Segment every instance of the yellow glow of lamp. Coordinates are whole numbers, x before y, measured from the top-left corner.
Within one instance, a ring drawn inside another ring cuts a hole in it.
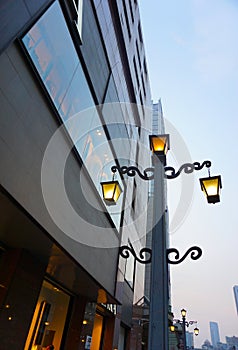
[[[170,146],[169,139],[169,134],[165,134],[161,135],[151,135],[149,136],[150,140],[150,147],[153,153],[158,154],[156,155],[166,156],[167,152],[168,151]]]
[[[175,326],[173,325],[170,326],[170,331],[173,332],[175,331]]]
[[[196,328],[194,328],[194,334],[197,336],[199,334],[199,330],[196,326]]]
[[[118,181],[110,181],[108,182],[101,182],[102,190],[103,194],[103,198],[106,204],[109,205],[116,205],[116,203],[119,197],[122,192],[122,189]]]
[[[218,202],[220,202],[220,190],[222,187],[221,181],[221,177],[220,175],[218,176],[214,176],[200,179],[201,188],[205,195],[206,195],[208,203],[212,203],[214,204]]]
[[[182,309],[181,312],[182,317],[186,317],[186,310],[184,309]]]

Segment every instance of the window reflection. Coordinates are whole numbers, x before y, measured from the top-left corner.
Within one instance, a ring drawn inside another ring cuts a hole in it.
[[[63,15],[57,2],[50,7],[50,8],[45,15],[44,14],[37,23],[23,39],[23,41],[50,95],[53,100],[56,107],[58,110],[78,64],[78,58],[68,31],[66,25]]]
[[[68,30],[62,11],[58,2],[56,1],[22,39],[25,46],[61,118],[72,139],[74,144],[86,167],[97,189],[101,195],[100,181],[111,180],[112,177],[111,168],[115,161],[96,108],[88,85],[71,37]],[[122,204],[122,197],[116,206],[108,209],[117,228],[119,229]]]
[[[63,334],[70,297],[65,293],[48,282],[44,280],[34,313],[29,331],[25,345],[24,350],[33,350],[46,349],[47,346],[53,344],[56,350],[60,348],[61,341]]]

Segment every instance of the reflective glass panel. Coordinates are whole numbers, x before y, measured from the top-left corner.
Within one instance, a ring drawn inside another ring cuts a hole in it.
[[[22,39],[28,53],[33,62],[36,69],[66,128],[70,135],[77,150],[101,197],[102,197],[100,182],[112,179],[111,167],[115,161],[110,145],[105,133],[96,107],[72,39],[69,32],[62,10],[57,0],[50,7]],[[115,207],[108,210],[117,228],[119,228],[122,208],[122,195]],[[123,184],[118,180],[123,188]]]

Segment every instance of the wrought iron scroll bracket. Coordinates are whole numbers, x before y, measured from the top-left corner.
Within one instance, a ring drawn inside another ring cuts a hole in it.
[[[140,263],[145,264],[147,264],[151,262],[152,250],[149,248],[142,248],[139,253],[139,255],[138,257],[131,243],[129,243],[129,246],[124,245],[119,248],[119,252],[122,257],[126,259],[129,258],[130,254],[132,254],[136,260],[137,261]],[[146,257],[147,255],[147,259]]]
[[[167,263],[172,264],[178,264],[185,260],[187,256],[191,253],[190,259],[195,260],[199,259],[202,255],[202,250],[200,247],[194,246],[190,248],[189,248],[184,255],[180,258],[180,254],[178,250],[175,248],[171,248],[167,249]],[[149,248],[142,248],[139,253],[139,255],[137,255],[131,243],[128,244],[130,245],[124,245],[119,248],[119,252],[122,257],[126,259],[130,257],[130,254],[132,254],[136,260],[140,263],[145,264],[151,263],[152,254],[152,250]],[[172,254],[170,253],[175,254],[174,260],[170,260],[169,255]]]
[[[177,171],[172,166],[168,166],[164,167],[164,177],[167,179],[172,179],[176,178],[180,175],[183,170],[185,174],[189,174],[196,170],[197,171],[201,170],[204,167],[210,168],[211,166],[211,161],[205,160],[207,161],[205,161],[201,163],[197,162],[191,163],[186,163],[181,166]],[[128,166],[130,167],[125,166],[119,167],[115,165],[110,168],[114,175],[117,171],[119,172],[121,176],[125,175],[125,174],[130,177],[133,177],[137,175],[144,180],[152,180],[154,177],[154,167],[150,167],[146,168],[142,173],[136,166]]]
[[[120,174],[120,175],[124,175],[125,174],[130,177],[134,177],[134,176],[138,175],[144,180],[150,180],[154,178],[154,168],[150,167],[145,169],[143,172],[143,173],[135,166],[128,166],[130,167],[125,166],[119,167],[114,165],[114,166],[111,167],[111,171],[116,174],[117,170]]]
[[[178,250],[175,248],[171,248],[167,249],[167,262],[171,264],[178,264],[185,260],[187,256],[191,253],[191,256],[190,256],[192,260],[196,260],[200,258],[202,255],[202,250],[200,247],[194,246],[190,248],[189,248],[184,255],[180,258],[180,254]],[[173,255],[173,253],[175,254],[174,259],[176,260],[171,260],[169,257],[169,256],[172,252]]]
[[[183,171],[185,172],[183,173],[189,174],[196,170],[197,171],[201,170],[204,167],[210,168],[211,166],[211,161],[210,161],[207,160],[202,163],[197,162],[191,163],[186,163],[181,166],[176,172],[174,168],[170,166],[168,166],[164,168],[165,172],[165,178],[169,179],[173,179],[178,177],[181,173]]]
[[[188,328],[190,325],[197,324],[197,321],[185,321],[185,324]],[[175,322],[173,323],[177,323],[182,324],[183,322],[184,321],[177,319],[172,320]]]

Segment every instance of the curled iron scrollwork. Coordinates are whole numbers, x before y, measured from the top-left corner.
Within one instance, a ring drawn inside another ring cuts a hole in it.
[[[200,258],[202,255],[202,250],[200,247],[194,246],[190,248],[189,248],[185,254],[180,258],[180,254],[178,250],[175,248],[171,248],[167,249],[167,262],[171,264],[177,264],[181,263],[191,252],[191,256],[190,256],[192,260],[196,260]],[[173,253],[175,254],[174,260],[172,260],[169,258],[169,254],[170,254]]]
[[[137,261],[140,263],[145,264],[147,264],[151,262],[151,258],[152,252],[150,248],[142,248],[139,253],[139,255],[138,257],[131,243],[130,242],[128,246],[126,245],[120,247],[119,249],[119,253],[122,257],[126,259],[129,258],[130,254],[132,254],[136,260]],[[148,255],[147,259],[146,256],[146,255]]]
[[[195,170],[200,170],[204,167],[210,168],[211,166],[211,161],[210,161],[207,160],[202,163],[197,162],[191,163],[186,163],[181,166],[178,170],[177,173],[174,168],[170,166],[168,166],[164,168],[165,172],[165,178],[169,179],[173,179],[179,176],[183,169],[186,174],[192,173]],[[169,173],[169,174],[166,173],[170,172]]]
[[[211,166],[211,161],[207,160],[201,163],[197,162],[191,163],[186,163],[184,164],[176,171],[174,167],[170,166],[166,166],[164,169],[164,177],[167,179],[172,179],[176,178],[180,175],[183,170],[185,174],[189,174],[196,170],[196,171],[200,170],[204,167],[210,168]],[[144,170],[143,173],[135,166],[128,166],[130,167],[125,166],[119,167],[115,165],[111,167],[111,171],[114,173],[119,172],[121,176],[125,174],[131,177],[138,175],[144,180],[150,180],[154,179],[154,169],[153,167],[149,167]]]
[[[111,167],[111,171],[114,173],[118,172],[117,171],[122,175],[126,174],[127,175],[130,177],[134,177],[136,174],[140,176],[143,180],[150,180],[154,178],[154,168],[150,167],[145,169],[143,172],[143,173],[135,166],[128,166],[130,167],[125,166],[119,167],[115,165]],[[147,173],[151,173],[150,175]]]
[[[191,253],[190,259],[195,260],[199,259],[202,255],[202,250],[200,247],[194,246],[190,248],[189,248],[185,254],[180,258],[180,254],[177,248],[171,248],[167,249],[167,263],[172,264],[178,264],[185,260],[187,256]],[[130,254],[132,254],[136,260],[140,263],[145,264],[151,263],[152,255],[152,251],[151,249],[146,247],[141,249],[139,253],[139,255],[137,255],[131,243],[128,244],[130,245],[124,245],[119,248],[119,252],[122,257],[126,259],[130,257]],[[170,254],[175,254],[174,259],[175,260],[171,260],[169,257]],[[146,255],[148,256],[146,259]]]

